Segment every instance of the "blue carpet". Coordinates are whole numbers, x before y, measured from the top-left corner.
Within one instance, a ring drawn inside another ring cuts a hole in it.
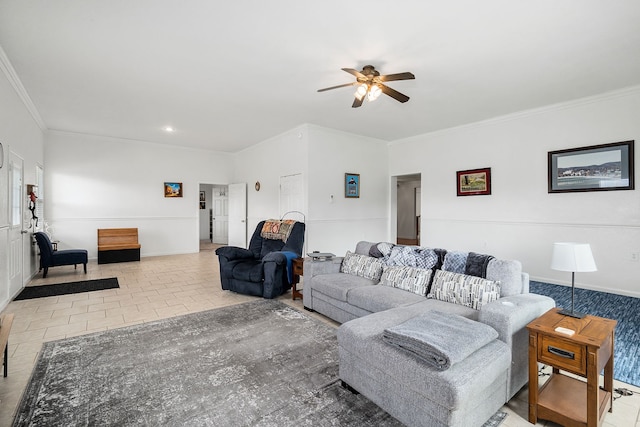
[[[614,378],[628,384],[640,386],[640,298],[619,295],[575,288],[575,311],[611,319],[617,320],[615,335]],[[530,281],[530,292],[548,296],[554,299],[558,307],[571,308],[571,287],[532,281]]]

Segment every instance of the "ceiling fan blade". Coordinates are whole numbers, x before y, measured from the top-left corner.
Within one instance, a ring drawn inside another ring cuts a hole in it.
[[[357,96],[356,98],[355,96],[354,101],[352,105],[352,108],[356,108],[360,107],[363,103],[365,97],[364,96],[360,99],[359,100]]]
[[[407,96],[383,84],[378,85],[382,91],[382,92],[391,97],[402,103],[403,103],[407,102],[410,98]]]
[[[402,80],[415,79],[415,77],[412,73],[408,72],[404,72],[404,73],[391,74],[387,75],[382,75],[378,77],[381,82],[392,81]]]
[[[357,84],[357,82],[351,82],[353,83],[348,83],[330,87],[319,89],[318,92],[321,92],[339,88],[350,86],[353,86]]]
[[[342,70],[347,72],[355,76],[356,77],[366,79],[367,77],[359,71],[349,68],[342,68]]]

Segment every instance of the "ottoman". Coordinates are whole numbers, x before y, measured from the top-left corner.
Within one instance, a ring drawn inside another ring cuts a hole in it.
[[[339,377],[346,385],[365,396],[407,426],[457,426],[461,427],[480,426],[507,402],[508,369],[511,362],[510,348],[502,341],[495,339],[446,370],[438,370],[416,357],[383,341],[382,334],[385,329],[401,324],[416,314],[410,310],[395,309],[376,313],[340,325],[337,333],[339,349]]]

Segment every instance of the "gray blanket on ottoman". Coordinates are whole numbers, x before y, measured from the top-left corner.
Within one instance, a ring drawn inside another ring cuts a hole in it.
[[[459,315],[435,311],[430,312],[414,317],[399,325],[383,330],[383,340],[387,343],[405,350],[439,370],[444,370],[456,363],[461,361],[474,352],[497,338],[498,334],[496,330],[485,324],[465,318]]]

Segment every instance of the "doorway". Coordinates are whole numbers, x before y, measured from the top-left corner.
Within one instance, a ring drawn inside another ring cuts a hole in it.
[[[396,218],[397,235],[396,233],[396,244],[415,245],[420,245],[421,239],[421,175],[419,174],[396,176],[397,189],[396,198],[397,213]]]
[[[210,251],[222,245],[228,244],[228,185],[206,184],[199,184],[199,243],[200,251]]]

